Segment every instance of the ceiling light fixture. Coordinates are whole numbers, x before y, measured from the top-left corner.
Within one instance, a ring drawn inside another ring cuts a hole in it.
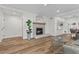
[[[61,11],[59,9],[55,12],[59,13]]]
[[[44,6],[47,6],[47,4],[44,4]]]

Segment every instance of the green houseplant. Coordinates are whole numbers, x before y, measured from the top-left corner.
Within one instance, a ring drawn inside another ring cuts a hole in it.
[[[32,24],[32,22],[29,18],[27,22],[26,20],[27,28],[29,29],[26,30],[27,34],[27,37],[30,41],[31,37],[32,29],[31,30]]]

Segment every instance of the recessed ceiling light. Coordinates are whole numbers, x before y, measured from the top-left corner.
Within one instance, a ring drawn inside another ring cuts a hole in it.
[[[44,6],[47,6],[47,4],[44,4]]]
[[[55,12],[59,13],[61,11],[59,9]]]

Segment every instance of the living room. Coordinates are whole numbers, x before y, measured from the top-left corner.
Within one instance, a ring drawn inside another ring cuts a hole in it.
[[[21,54],[28,53],[45,54],[49,53],[54,54],[59,54],[57,53],[61,54],[72,53],[76,54],[79,53],[79,50],[78,50],[74,48],[78,46],[78,42],[77,44],[79,37],[78,39],[79,22],[79,13],[78,15],[79,9],[78,10],[79,6],[78,4],[63,4],[65,5],[61,4],[4,4],[0,5],[0,53],[4,54],[6,53],[10,53],[8,54],[12,53],[16,54],[20,53]],[[73,50],[72,48],[73,46]]]

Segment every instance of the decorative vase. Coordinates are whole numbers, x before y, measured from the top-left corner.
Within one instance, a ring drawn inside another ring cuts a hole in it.
[[[27,39],[30,40],[31,38],[31,33],[27,34]]]

